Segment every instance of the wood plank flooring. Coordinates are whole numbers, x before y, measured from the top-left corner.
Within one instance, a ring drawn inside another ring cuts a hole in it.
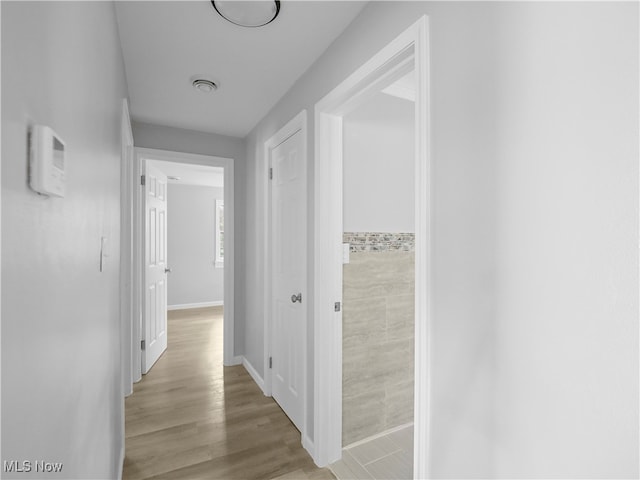
[[[124,480],[153,479],[236,479],[321,480],[334,478],[329,469],[318,469],[301,445],[300,434],[275,402],[264,395],[242,366],[223,367],[223,331],[222,306],[169,312],[168,349],[141,382],[135,385],[133,395],[126,399],[126,451],[123,476]]]

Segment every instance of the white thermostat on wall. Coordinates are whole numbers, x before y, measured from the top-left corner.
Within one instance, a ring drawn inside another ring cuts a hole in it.
[[[65,145],[61,138],[49,127],[41,125],[36,125],[32,127],[30,143],[30,187],[35,191],[41,194],[60,197],[64,197],[65,193]]]

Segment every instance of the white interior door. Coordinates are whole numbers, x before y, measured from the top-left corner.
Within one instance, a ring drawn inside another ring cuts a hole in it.
[[[299,430],[302,431],[304,410],[304,352],[306,312],[306,195],[306,168],[303,149],[302,132],[298,131],[273,149],[271,155],[272,181],[272,344],[271,352],[272,378],[272,395]]]
[[[145,179],[145,233],[144,304],[144,331],[142,357],[142,370],[146,374],[161,355],[167,349],[167,265],[166,261],[167,239],[167,176],[147,161]]]

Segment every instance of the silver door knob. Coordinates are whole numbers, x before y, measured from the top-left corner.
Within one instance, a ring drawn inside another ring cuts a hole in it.
[[[172,269],[171,271],[171,268],[165,268],[164,271],[166,273],[171,273]]]
[[[301,293],[296,294],[298,295],[295,294],[291,296],[291,301],[294,303],[298,302],[302,303],[302,297]]]

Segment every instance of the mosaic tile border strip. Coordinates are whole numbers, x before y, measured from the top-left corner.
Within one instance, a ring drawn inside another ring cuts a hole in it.
[[[415,249],[415,234],[411,233],[396,233],[374,232],[345,232],[343,235],[343,242],[350,245],[349,250],[351,253],[362,252],[388,252],[392,251],[403,252],[413,252]]]

